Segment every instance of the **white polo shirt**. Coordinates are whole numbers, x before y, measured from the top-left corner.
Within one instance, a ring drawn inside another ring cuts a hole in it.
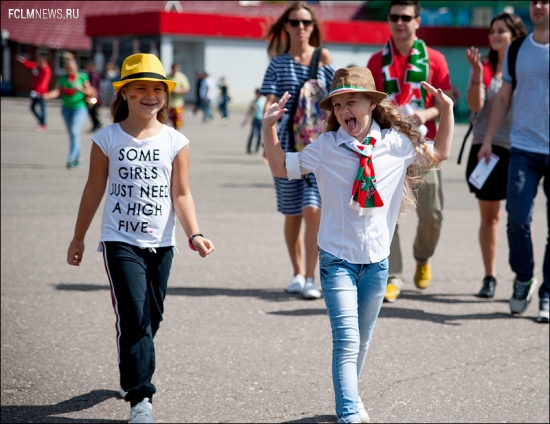
[[[373,137],[376,141],[372,156],[378,191],[384,203],[384,207],[374,208],[363,216],[359,216],[359,212],[349,205],[352,194],[352,186],[359,167],[359,156],[340,145],[345,143],[360,144],[357,140],[341,127],[337,132],[325,132],[314,142],[298,153],[286,153],[286,166],[288,179],[297,179],[310,172],[315,173],[322,201],[322,210],[320,226],[318,234],[318,246],[333,255],[354,264],[376,263],[388,257],[390,252],[390,246],[400,208],[407,167],[419,161],[413,145],[407,137],[394,129],[381,130],[377,122],[373,121],[368,136]],[[433,143],[429,142],[430,150],[433,151]]]

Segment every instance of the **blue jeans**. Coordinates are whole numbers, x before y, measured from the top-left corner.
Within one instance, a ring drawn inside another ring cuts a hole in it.
[[[377,263],[365,264],[352,264],[336,257],[320,248],[320,278],[324,297],[332,329],[333,350],[332,357],[332,375],[335,394],[336,412],[339,422],[347,423],[360,420],[358,413],[358,382],[365,359],[376,321],[381,308],[386,287],[389,261],[387,258]]]
[[[46,124],[46,106],[43,97],[39,96],[31,99],[31,105],[30,107],[33,114],[35,115],[39,122],[39,124],[45,126]],[[40,112],[37,111],[37,106],[39,106],[40,110]]]
[[[251,133],[250,134],[247,145],[247,152],[251,152],[253,140],[253,139],[256,134],[257,140],[255,149],[256,153],[259,149],[261,144],[262,130],[262,120],[260,119],[253,118],[252,123]]]
[[[203,121],[205,122],[209,119],[213,117],[210,107],[211,107],[211,101],[208,99],[203,99],[201,103],[201,105],[203,109]]]
[[[111,296],[116,319],[118,362],[120,374],[120,387],[127,392],[125,400],[133,406],[148,396],[151,402],[156,389],[151,381],[155,368],[155,350],[153,340],[163,319],[164,303],[173,256],[173,247],[158,247],[153,251],[121,242],[103,242],[103,254],[105,266],[111,289]]]
[[[70,138],[70,148],[68,162],[73,162],[80,158],[81,154],[80,141],[80,133],[88,115],[88,109],[86,108],[71,109],[67,108],[63,108],[62,113]]]
[[[509,250],[509,263],[518,280],[524,282],[529,281],[534,275],[534,255],[531,234],[531,225],[534,201],[541,178],[544,178],[543,186],[547,201],[546,205],[547,221],[547,240],[543,265],[543,283],[539,290],[539,298],[550,298],[549,282],[550,276],[550,211],[549,207],[550,195],[550,166],[549,155],[527,152],[513,147],[510,151],[506,209],[508,214],[507,231]]]
[[[219,103],[219,111],[223,119],[228,117],[227,106],[228,102],[227,98],[226,98]]]

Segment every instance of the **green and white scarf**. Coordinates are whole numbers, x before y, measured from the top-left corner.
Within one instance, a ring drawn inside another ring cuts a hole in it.
[[[376,178],[372,158],[373,150],[376,144],[376,140],[372,137],[367,136],[362,143],[351,143],[341,144],[341,146],[354,153],[359,157],[359,167],[352,188],[352,197],[350,201],[350,206],[359,211],[359,216],[367,215],[369,208],[380,208],[385,205],[376,187]]]
[[[389,99],[401,106],[409,103],[413,109],[425,109],[427,91],[420,84],[421,81],[428,81],[429,75],[429,60],[427,46],[423,41],[417,38],[414,42],[408,57],[408,64],[404,76],[400,74],[400,70],[395,60],[395,47],[391,36],[382,50],[382,69],[384,84],[384,91],[389,95]]]

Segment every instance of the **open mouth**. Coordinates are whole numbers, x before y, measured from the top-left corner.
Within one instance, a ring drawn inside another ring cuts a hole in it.
[[[153,107],[157,105],[159,103],[153,102],[141,102],[142,105],[149,107]]]
[[[353,132],[355,129],[357,125],[356,118],[352,117],[346,119],[344,119],[348,132]]]

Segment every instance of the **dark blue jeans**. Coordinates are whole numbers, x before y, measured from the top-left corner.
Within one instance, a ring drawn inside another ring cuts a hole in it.
[[[222,117],[222,119],[225,118],[229,117],[228,116],[227,106],[228,102],[227,98],[220,101],[219,106],[219,111]]]
[[[250,134],[247,145],[247,152],[251,152],[252,145],[254,136],[256,135],[257,139],[255,150],[257,152],[259,149],[261,144],[262,130],[262,120],[260,119],[253,118],[252,123],[251,133]]]
[[[31,110],[38,120],[40,125],[46,126],[46,108],[44,99],[40,96],[31,99],[31,107],[30,105]],[[37,111],[37,107],[39,107],[41,111]]]
[[[547,240],[543,265],[543,283],[539,290],[539,298],[550,298],[549,282],[550,274],[550,215],[549,208],[550,186],[550,168],[549,155],[539,154],[512,148],[510,152],[510,158],[508,180],[506,209],[508,213],[507,231],[509,247],[509,263],[518,280],[524,282],[529,281],[534,275],[534,255],[531,234],[531,225],[534,201],[541,178],[544,179],[543,186],[547,201],[546,205],[547,221]]]
[[[163,318],[164,302],[173,256],[173,247],[155,248],[156,252],[120,242],[103,242],[103,254],[106,271],[110,282],[112,300],[116,319],[116,331],[121,388],[127,393],[124,399],[134,405],[147,397],[152,401],[152,396],[157,391],[151,381],[155,368],[155,352],[153,340]]]

